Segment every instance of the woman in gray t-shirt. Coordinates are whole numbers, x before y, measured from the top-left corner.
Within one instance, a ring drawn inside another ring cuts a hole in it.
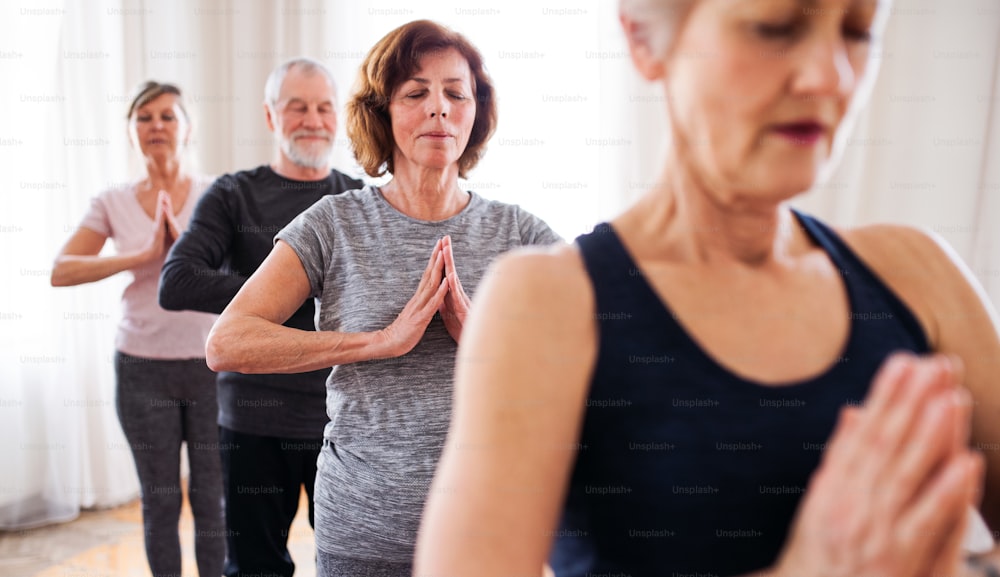
[[[217,321],[206,348],[212,369],[245,372],[298,372],[333,367],[327,386],[328,423],[319,465],[314,503],[319,574],[409,575],[420,514],[446,436],[450,416],[453,364],[473,292],[493,258],[517,246],[555,243],[561,240],[543,221],[516,206],[495,202],[459,188],[457,181],[476,165],[495,127],[497,117],[492,85],[477,50],[461,35],[428,21],[415,21],[394,30],[376,44],[361,67],[357,92],[348,105],[348,130],[356,157],[370,176],[393,175],[389,183],[322,199],[277,234],[274,250]],[[317,332],[303,332],[280,325],[310,296],[318,300]]]

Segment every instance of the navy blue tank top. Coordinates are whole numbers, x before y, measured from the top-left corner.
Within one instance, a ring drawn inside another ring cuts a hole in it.
[[[767,386],[738,377],[710,358],[688,335],[643,276],[611,226],[603,224],[577,239],[595,294],[598,325],[598,354],[587,402],[578,453],[550,563],[558,577],[641,576],[671,577],[736,575],[772,566],[785,541],[795,512],[844,404],[860,405],[878,368],[892,351],[929,352],[926,337],[914,315],[829,228],[810,216],[794,213],[800,224],[840,271],[850,300],[850,337],[836,363],[816,378],[780,386]]]

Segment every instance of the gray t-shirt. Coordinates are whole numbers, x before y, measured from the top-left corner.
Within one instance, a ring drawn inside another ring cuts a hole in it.
[[[331,555],[396,562],[411,562],[422,509],[449,426],[454,358],[457,346],[436,314],[418,345],[403,357],[335,366],[327,381],[327,409],[330,420],[325,429],[325,444],[319,459],[315,498],[315,535],[318,548]],[[317,304],[317,329],[344,332],[375,331],[389,326],[414,294],[437,239],[450,234],[458,275],[470,299],[490,263],[500,254],[522,245],[551,244],[562,240],[541,220],[517,206],[487,200],[474,193],[464,210],[448,220],[433,222],[415,220],[397,211],[384,198],[378,188],[371,187],[323,198],[296,218],[274,238],[288,243],[301,259]]]

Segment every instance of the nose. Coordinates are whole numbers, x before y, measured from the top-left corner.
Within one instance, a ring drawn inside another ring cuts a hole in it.
[[[317,106],[309,106],[303,119],[304,126],[311,128],[318,128],[322,127],[322,118]]]
[[[450,111],[450,103],[445,95],[440,93],[428,99],[428,104],[430,111],[430,117],[434,118],[439,115],[443,118],[447,118],[448,114]]]
[[[806,52],[795,85],[796,92],[805,95],[835,95],[845,97],[850,96],[857,86],[857,76],[849,52],[849,48],[844,39],[839,35],[835,38],[816,39]]]

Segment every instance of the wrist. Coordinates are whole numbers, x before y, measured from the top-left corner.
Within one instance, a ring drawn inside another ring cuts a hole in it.
[[[370,346],[371,356],[372,359],[381,359],[394,358],[401,355],[396,353],[397,348],[393,341],[390,329],[388,327],[368,334]]]
[[[147,247],[131,253],[127,254],[128,259],[127,263],[129,268],[133,268],[147,263],[153,260],[154,253],[152,247]]]

